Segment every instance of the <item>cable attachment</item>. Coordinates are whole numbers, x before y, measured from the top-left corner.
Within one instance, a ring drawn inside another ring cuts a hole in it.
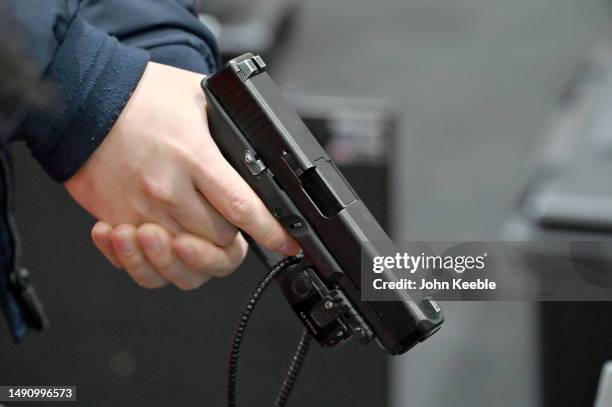
[[[271,269],[259,283],[253,291],[249,300],[242,313],[234,333],[230,349],[227,377],[227,403],[228,407],[236,407],[236,399],[237,373],[241,345],[246,331],[246,327],[255,308],[264,291],[278,274],[302,260],[302,256],[288,257],[275,264]],[[298,375],[302,364],[310,343],[311,338],[307,330],[304,330],[291,364],[289,368],[274,405],[276,407],[283,407],[286,403],[290,393]]]

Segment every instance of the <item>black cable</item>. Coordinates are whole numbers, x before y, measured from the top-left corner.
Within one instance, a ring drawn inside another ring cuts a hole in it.
[[[228,407],[236,407],[236,391],[238,360],[240,353],[240,349],[247,325],[254,309],[264,291],[269,285],[277,274],[283,271],[290,266],[300,261],[302,257],[289,257],[282,260],[275,265],[258,284],[253,292],[249,301],[244,309],[234,333],[230,350],[227,378],[227,403]],[[282,386],[275,403],[275,407],[280,407],[284,406],[297,377],[310,343],[310,336],[305,330],[301,338]]]
[[[298,376],[306,354],[309,348],[310,344],[312,338],[307,329],[304,329],[294,355],[290,366],[287,372],[286,377],[280,389],[274,404],[274,407],[284,407],[286,404],[292,389]]]

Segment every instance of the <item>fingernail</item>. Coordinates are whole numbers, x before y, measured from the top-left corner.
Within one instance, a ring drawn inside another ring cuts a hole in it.
[[[160,240],[157,234],[158,233],[153,232],[151,233],[144,233],[142,236],[142,242],[144,250],[148,252],[153,253],[159,251],[159,250],[161,246]]]
[[[130,255],[134,253],[135,251],[135,247],[132,240],[129,235],[130,234],[124,233],[118,234],[117,241],[118,250],[122,253],[126,255]]]
[[[295,242],[291,241],[283,244],[279,249],[279,251],[283,254],[291,256],[292,255],[297,255],[301,250],[301,248]]]
[[[175,248],[179,255],[182,259],[184,262],[188,263],[192,260],[193,254],[193,253],[189,245],[183,243],[177,242],[175,246]]]

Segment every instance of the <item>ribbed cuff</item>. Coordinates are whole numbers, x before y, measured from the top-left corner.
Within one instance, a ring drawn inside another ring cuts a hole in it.
[[[81,19],[75,18],[68,30],[64,41],[58,50],[45,78],[55,89],[54,105],[51,112],[34,112],[26,119],[25,126],[26,140],[33,154],[51,178],[59,182],[63,182],[70,178],[85,162],[107,135],[135,89],[145,70],[149,57],[148,52],[120,44],[116,39],[97,29]]]

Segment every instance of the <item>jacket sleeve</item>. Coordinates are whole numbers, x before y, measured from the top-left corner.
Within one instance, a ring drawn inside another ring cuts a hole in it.
[[[149,59],[205,73],[216,68],[217,53],[212,36],[203,26],[185,3],[174,0],[93,0],[88,1],[68,0],[13,0],[11,5],[13,14],[22,33],[21,47],[36,73],[52,87],[53,103],[43,109],[32,109],[18,132],[18,137],[26,141],[34,156],[53,179],[61,183],[71,177],[95,150],[109,132],[137,85]]]
[[[213,35],[197,18],[195,0],[85,0],[81,7],[81,15],[95,26],[118,38],[121,43],[148,50],[153,61],[201,73],[212,73],[219,64],[217,45]]]

